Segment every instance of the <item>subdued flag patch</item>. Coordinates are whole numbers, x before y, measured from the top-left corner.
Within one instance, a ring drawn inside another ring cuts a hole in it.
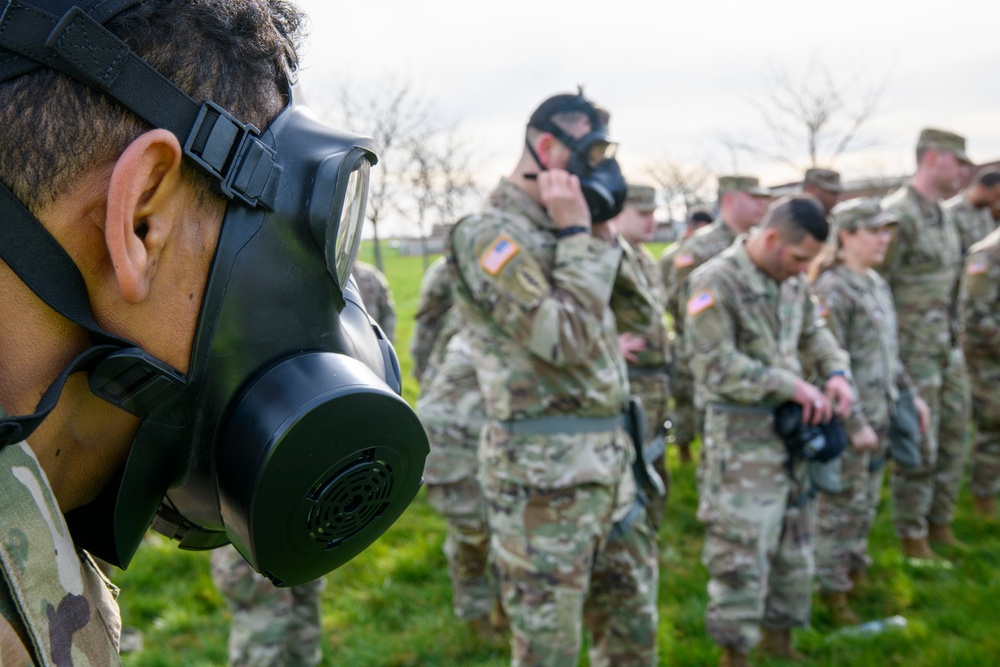
[[[694,265],[694,256],[689,253],[684,253],[677,256],[674,263],[677,268],[685,268]]]
[[[687,310],[688,316],[694,316],[717,303],[711,290],[706,289],[696,294],[690,298],[687,304]]]
[[[827,319],[829,315],[829,307],[824,303],[820,302],[818,306],[817,313],[818,317],[823,319]]]
[[[968,263],[966,267],[966,274],[971,276],[974,275],[980,275],[988,272],[988,264],[983,260],[978,259]]]
[[[511,259],[519,252],[520,248],[511,238],[506,235],[500,235],[484,253],[480,259],[480,264],[483,269],[491,275],[496,276]]]

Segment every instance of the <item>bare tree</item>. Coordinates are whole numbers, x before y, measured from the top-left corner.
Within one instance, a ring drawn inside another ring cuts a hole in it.
[[[765,127],[769,141],[753,142],[723,134],[721,140],[733,156],[739,151],[787,165],[801,171],[809,167],[831,167],[844,152],[874,145],[874,140],[864,136],[863,130],[876,113],[890,77],[889,71],[875,81],[860,72],[844,76],[837,76],[831,67],[813,56],[799,77],[784,68],[771,66],[764,81],[750,90],[745,88],[736,90],[757,112]]]
[[[663,157],[650,162],[646,168],[646,172],[659,188],[670,220],[685,218],[688,211],[694,207],[708,205],[713,195],[712,186],[713,172],[705,163],[685,164]],[[675,216],[675,210],[679,209],[679,215]]]

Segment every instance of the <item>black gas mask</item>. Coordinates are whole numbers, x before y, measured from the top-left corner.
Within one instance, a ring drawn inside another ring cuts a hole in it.
[[[849,443],[848,437],[840,419],[833,415],[830,421],[815,425],[803,422],[801,405],[788,401],[775,408],[774,416],[775,431],[782,438],[791,458],[797,457],[812,462],[826,463],[838,457],[847,447]]]
[[[561,94],[548,99],[531,115],[528,126],[551,134],[572,151],[566,170],[578,177],[594,223],[606,222],[619,214],[624,207],[627,191],[627,184],[615,156],[617,145],[608,139],[608,128],[594,104],[584,97],[581,89],[577,95]],[[579,111],[587,116],[591,130],[583,137],[575,138],[552,121],[553,115]],[[527,148],[541,169],[546,170],[530,142],[526,140]]]
[[[322,576],[362,552],[398,518],[418,491],[428,442],[421,424],[400,395],[399,363],[390,342],[367,314],[350,274],[360,241],[370,169],[377,159],[370,139],[331,130],[293,102],[261,133],[211,102],[197,103],[143,61],[101,24],[141,0],[0,0],[0,82],[42,66],[55,68],[112,97],[149,123],[177,134],[188,159],[209,175],[219,193],[229,200],[209,275],[186,376],[96,324],[82,277],[70,258],[8,189],[0,183],[0,256],[44,302],[88,331],[94,345],[68,366],[44,395],[34,414],[0,421],[0,446],[24,440],[53,408],[68,375],[86,371],[92,393],[143,418],[122,473],[96,501],[66,515],[76,543],[121,568],[129,563],[149,525],[195,550],[233,543],[250,564],[279,585],[294,585]]]

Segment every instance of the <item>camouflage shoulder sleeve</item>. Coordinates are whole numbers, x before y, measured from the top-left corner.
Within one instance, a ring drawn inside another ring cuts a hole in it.
[[[803,281],[802,289],[806,290],[802,303],[803,311],[803,324],[799,342],[800,355],[803,362],[810,365],[825,379],[834,371],[850,371],[850,359],[833,334],[827,327],[826,323],[819,313],[819,307],[816,299],[804,278],[798,278]]]
[[[0,559],[0,588],[6,587],[0,605],[6,620],[23,628],[30,639],[36,663],[42,665],[106,666],[120,664],[117,649],[121,626],[119,612],[114,596],[118,591],[103,577],[87,553],[77,550],[46,478],[32,451],[24,442],[0,449]]]
[[[820,276],[813,285],[813,290],[818,302],[818,310],[817,315],[825,320],[827,326],[841,345],[845,344],[855,306],[852,300],[845,294],[840,285],[829,272]]]
[[[737,334],[742,313],[731,283],[720,275],[724,264],[720,261],[711,261],[692,274],[687,291],[690,295],[685,308],[685,345],[691,355],[691,368],[698,383],[704,385],[709,395],[723,401],[741,404],[778,403],[791,398],[798,378],[793,372],[777,367],[772,367],[746,354],[737,344]]]
[[[989,350],[995,351],[1000,344],[1000,263],[997,257],[990,257],[996,250],[995,246],[992,253],[985,250],[974,252],[966,259],[961,286],[961,306],[966,344],[967,349],[974,348],[978,351]]]
[[[575,234],[559,240],[556,244],[551,270],[546,269],[547,263],[531,234],[509,218],[488,212],[463,218],[451,230],[449,254],[459,279],[456,285],[458,299],[463,308],[463,316],[482,321],[522,346],[531,354],[556,367],[584,363],[603,334],[603,326],[618,275],[623,251],[584,234]]]
[[[396,314],[395,305],[387,279],[381,273],[378,277],[380,285],[377,296],[379,316],[378,323],[385,333],[391,343],[395,341],[396,323]]]
[[[888,246],[882,263],[876,269],[888,282],[891,286],[893,284],[902,259],[912,244],[912,240],[919,231],[918,224],[911,209],[908,205],[903,192],[898,191],[882,199],[882,208],[891,211],[897,215],[900,220]]]
[[[440,330],[444,316],[452,306],[453,302],[451,282],[452,276],[445,257],[440,257],[429,266],[422,279],[419,298],[410,345],[410,350],[414,375],[419,381],[423,375]]]

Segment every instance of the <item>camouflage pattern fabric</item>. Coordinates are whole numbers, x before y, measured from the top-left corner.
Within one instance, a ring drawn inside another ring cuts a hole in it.
[[[422,383],[426,382],[423,377],[431,352],[435,345],[444,316],[453,306],[452,287],[453,277],[445,257],[443,256],[435,260],[423,274],[413,330],[410,345],[410,353],[412,361],[414,377]]]
[[[357,284],[362,301],[368,313],[379,325],[391,343],[395,340],[396,322],[395,307],[386,277],[376,267],[361,261],[356,261],[352,270],[352,274]]]
[[[971,248],[965,264],[961,292],[961,313],[963,333],[962,345],[967,358],[973,399],[973,414],[976,426],[972,457],[970,488],[972,493],[981,498],[995,497],[1000,491],[1000,356],[997,352],[1000,348],[1000,230],[996,230]]]
[[[117,653],[122,624],[116,599],[119,590],[107,580],[87,553],[76,548],[47,479],[31,449],[25,442],[0,449],[0,561],[0,622],[11,626],[26,643],[35,664],[49,666],[100,666],[121,664]]]
[[[995,229],[997,225],[988,207],[976,208],[968,199],[967,192],[963,191],[947,201],[942,206],[945,215],[949,218],[959,233],[962,255],[965,256],[971,246],[982,240]]]
[[[647,441],[643,446],[646,457],[669,490],[670,480],[663,451],[664,423],[669,415],[670,386],[667,371],[669,348],[670,343],[664,319],[665,292],[660,269],[652,255],[643,246],[635,247],[638,263],[656,297],[658,312],[650,329],[641,336],[645,344],[644,349],[636,354],[637,362],[627,362],[631,393],[639,397],[643,404],[646,420]],[[645,489],[647,496],[654,500],[646,508],[653,534],[657,534],[664,513],[666,498],[660,499],[653,489]],[[650,450],[661,449],[660,453]]]
[[[804,276],[795,276],[779,284],[753,265],[741,237],[728,249],[690,275],[685,334],[698,390],[706,405],[698,518],[707,526],[702,559],[710,574],[705,628],[716,643],[745,652],[760,641],[760,626],[783,630],[808,624],[814,563],[812,549],[815,507],[801,483],[806,477],[803,463],[797,460],[789,472],[786,447],[774,432],[773,407],[791,398],[797,380],[811,372],[823,377],[848,368],[848,359],[822,321]]]
[[[674,334],[674,383],[671,389],[675,402],[673,433],[676,443],[690,444],[701,431],[704,410],[696,406],[695,388],[690,365],[690,350],[686,347],[684,331],[684,306],[687,300],[687,280],[693,271],[732,245],[736,236],[724,220],[720,219],[700,229],[677,245],[676,249],[661,256],[660,263],[666,289],[666,310],[673,320]]]
[[[470,335],[477,376],[489,419],[479,447],[479,477],[487,502],[491,541],[503,603],[514,635],[513,665],[565,664],[576,659],[581,647],[580,628],[591,584],[613,574],[602,569],[611,565],[603,556],[612,524],[627,515],[635,503],[635,482],[629,469],[635,452],[622,427],[590,431],[565,426],[581,418],[613,423],[626,405],[628,390],[627,370],[618,345],[618,330],[642,333],[653,323],[655,300],[630,247],[609,245],[583,233],[557,239],[555,223],[525,193],[504,179],[490,196],[488,209],[460,220],[451,230],[449,258],[457,276],[455,296]],[[630,618],[631,632],[614,630],[604,646],[605,656],[593,664],[608,664],[608,656],[640,651],[655,665],[655,604],[649,604],[648,592],[637,586],[621,586],[611,609],[646,609],[646,616]],[[655,552],[652,536],[633,522],[634,538]],[[552,424],[554,432],[524,432],[527,424]],[[640,635],[647,644],[640,647],[624,646]],[[611,599],[602,597],[593,604],[610,605]],[[633,582],[646,573],[630,572]]]
[[[458,617],[467,620],[489,616],[498,599],[497,586],[489,566],[489,529],[486,518],[485,500],[476,480],[478,443],[481,429],[486,424],[486,411],[476,378],[471,349],[466,336],[459,334],[450,338],[443,361],[437,368],[430,383],[423,388],[415,409],[428,434],[431,450],[425,462],[424,473],[428,502],[445,518],[447,531],[444,545],[453,591],[453,608]]]
[[[968,429],[971,416],[971,397],[964,357],[957,343],[957,314],[955,306],[961,262],[961,243],[958,231],[936,203],[925,199],[908,184],[882,200],[882,207],[895,213],[901,219],[879,271],[890,285],[897,313],[900,357],[919,393],[931,409],[931,425],[924,437],[928,440],[926,449],[937,454],[935,464],[912,469],[894,466],[892,477],[893,508],[896,531],[901,538],[922,539],[928,535],[928,521],[938,525],[951,524],[969,445]]]
[[[855,386],[859,395],[848,431],[855,432],[867,424],[880,436],[880,450],[874,454],[876,465],[872,465],[872,455],[849,448],[841,455],[842,494],[820,493],[818,497],[816,549],[817,578],[823,591],[849,591],[853,586],[851,574],[865,571],[872,563],[867,553],[868,536],[878,508],[884,474],[889,418],[900,389],[910,387],[910,381],[899,359],[896,318],[890,290],[885,281],[872,269],[861,275],[841,264],[820,275],[813,286],[828,327],[849,355]]]
[[[284,588],[275,587],[269,580],[255,572],[233,546],[227,546],[215,550],[211,557],[211,568],[213,580],[228,602],[232,616],[229,640],[229,664],[234,667],[312,667],[321,663],[321,622],[320,595],[326,585],[326,580],[322,578],[301,585]]]

